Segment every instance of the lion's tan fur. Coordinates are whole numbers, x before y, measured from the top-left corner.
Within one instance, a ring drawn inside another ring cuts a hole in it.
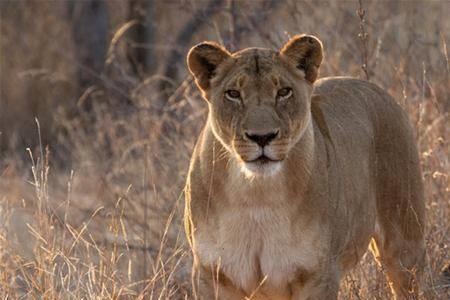
[[[406,115],[390,96],[372,83],[344,77],[326,78],[315,81],[322,56],[321,45],[313,38],[295,37],[280,53],[265,49],[248,49],[232,54],[212,43],[198,45],[192,49],[187,62],[210,108],[209,118],[195,146],[186,187],[186,229],[194,254],[194,284],[200,299],[242,299],[251,295],[255,299],[336,299],[341,277],[358,262],[373,238],[373,251],[386,270],[396,297],[400,299],[417,296],[417,279],[421,269],[424,253],[423,246],[424,204],[419,162],[412,132]],[[261,173],[246,170],[254,155],[256,146],[246,140],[242,130],[273,130],[281,132],[267,151],[279,161]],[[279,88],[294,83],[294,97],[286,112],[271,102]],[[243,93],[242,107],[223,102],[223,93],[231,85]],[[294,62],[302,60],[299,66]]]

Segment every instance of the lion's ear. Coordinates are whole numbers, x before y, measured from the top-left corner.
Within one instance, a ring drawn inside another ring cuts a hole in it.
[[[304,71],[305,75],[305,79],[311,83],[315,81],[318,75],[318,71],[323,58],[323,51],[322,44],[320,40],[314,36],[310,35],[296,35],[286,43],[280,51],[281,54],[286,57],[293,64],[298,68]]]
[[[215,74],[216,68],[227,58],[231,56],[231,55],[225,48],[220,45],[213,42],[203,42],[191,48],[187,56],[187,61],[188,67],[190,71],[195,78],[197,84],[201,89],[205,90],[209,88],[211,79]]]

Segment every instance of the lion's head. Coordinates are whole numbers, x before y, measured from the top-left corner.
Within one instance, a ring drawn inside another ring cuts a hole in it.
[[[203,42],[193,47],[188,54],[187,64],[209,106],[209,120],[213,133],[228,151],[233,154],[242,165],[244,171],[255,175],[276,173],[291,149],[298,141],[311,121],[310,102],[313,87],[323,55],[321,42],[315,37],[307,35],[293,37],[280,51],[258,48],[248,48],[231,54],[224,47],[212,42]]]

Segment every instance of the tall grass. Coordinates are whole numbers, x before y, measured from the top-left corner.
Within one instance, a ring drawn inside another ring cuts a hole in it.
[[[449,284],[439,277],[440,270],[450,259],[450,143],[450,71],[447,45],[450,38],[450,5],[444,1],[422,2],[348,1],[313,2],[285,1],[272,6],[273,2],[231,2],[210,18],[197,13],[206,2],[157,2],[160,14],[155,22],[158,32],[154,61],[160,62],[156,72],[143,79],[132,74],[127,64],[125,48],[129,43],[123,1],[108,1],[111,15],[111,43],[104,74],[98,74],[102,83],[79,93],[76,81],[77,69],[89,67],[77,65],[74,53],[76,47],[70,40],[70,26],[63,14],[63,2],[39,1],[11,2],[1,7],[0,68],[0,219],[0,299],[191,299],[190,270],[191,259],[181,224],[183,201],[182,189],[193,145],[206,116],[207,108],[187,75],[184,60],[187,49],[180,45],[173,78],[165,78],[161,73],[177,39],[176,35],[193,15],[203,17],[202,26],[189,44],[208,39],[222,41],[234,49],[251,46],[279,47],[292,35],[303,32],[315,34],[324,42],[325,57],[320,76],[345,75],[367,78],[386,89],[407,110],[416,132],[425,186],[427,215],[426,234],[427,254],[426,281],[422,289],[422,299],[449,299]],[[389,299],[390,295],[383,273],[368,254],[341,284],[340,299]],[[171,93],[159,91],[163,81]],[[89,111],[83,109],[86,100],[92,105]]]

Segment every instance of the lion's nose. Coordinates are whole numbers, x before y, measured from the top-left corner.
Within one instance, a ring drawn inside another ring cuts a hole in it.
[[[254,134],[247,132],[245,134],[248,139],[256,143],[261,147],[263,147],[267,145],[278,136],[279,131],[275,131],[267,134]]]

